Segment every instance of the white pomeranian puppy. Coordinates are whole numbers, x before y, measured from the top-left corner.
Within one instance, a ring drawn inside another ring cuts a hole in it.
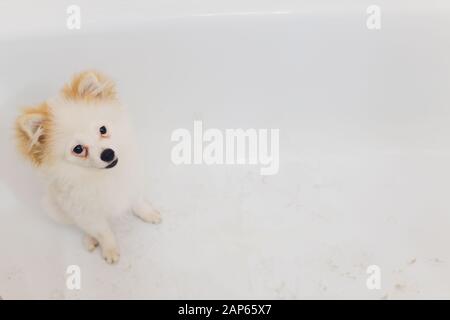
[[[100,245],[104,259],[109,263],[116,263],[119,258],[119,249],[109,221],[111,216],[131,211],[146,222],[160,223],[160,214],[142,196],[140,165],[131,126],[126,113],[117,97],[115,87],[111,80],[96,72],[87,71],[75,76],[71,82],[64,87],[58,96],[38,106],[25,109],[15,122],[19,148],[24,155],[33,162],[43,175],[47,183],[47,191],[44,203],[49,215],[58,221],[77,225],[85,234],[83,243],[90,252]]]

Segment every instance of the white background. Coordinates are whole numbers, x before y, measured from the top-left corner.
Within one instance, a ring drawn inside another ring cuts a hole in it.
[[[119,1],[46,1],[31,1],[0,1],[0,296],[5,299],[20,298],[362,298],[378,299],[413,298],[450,298],[450,125],[450,13],[447,1],[378,1],[382,11],[382,29],[376,32],[366,29],[366,8],[373,3],[368,1]],[[146,225],[130,216],[114,222],[122,253],[119,265],[109,266],[101,259],[99,251],[87,253],[81,245],[81,233],[74,228],[55,224],[47,218],[40,206],[41,188],[35,172],[15,153],[12,125],[20,107],[36,104],[56,94],[73,73],[90,68],[101,70],[116,79],[121,97],[129,109],[140,136],[149,171],[149,195],[162,213],[163,223],[158,226]],[[175,166],[170,162],[171,132],[178,128],[192,129],[194,120],[202,120],[205,128],[280,128],[280,172],[273,176],[260,176],[258,166]],[[82,269],[82,291],[68,291],[65,285],[65,270],[74,263]],[[82,11],[82,28],[78,31],[66,30],[66,7],[78,3]],[[368,290],[366,268],[373,263],[381,267],[382,290]]]

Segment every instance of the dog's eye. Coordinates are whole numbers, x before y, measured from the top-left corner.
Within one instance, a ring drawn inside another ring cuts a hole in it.
[[[102,136],[106,135],[107,133],[107,128],[104,126],[103,126],[99,128],[99,131]]]
[[[83,146],[79,145],[78,145],[73,148],[73,152],[77,154],[81,154],[82,153],[84,149]]]
[[[74,150],[72,150],[75,155],[79,156],[83,156],[83,155],[85,152],[85,148],[81,145],[77,145],[72,149]]]

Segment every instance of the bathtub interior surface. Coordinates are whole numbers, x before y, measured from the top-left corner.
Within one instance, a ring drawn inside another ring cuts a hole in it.
[[[9,298],[422,298],[449,298],[450,188],[450,21],[446,12],[432,12],[385,15],[381,31],[368,31],[361,16],[349,13],[233,15],[158,19],[133,30],[6,39],[0,41],[0,216],[0,297]],[[122,251],[119,265],[107,266],[98,252],[88,254],[82,246],[80,232],[70,227],[56,225],[46,217],[40,206],[41,188],[35,172],[15,153],[11,127],[20,106],[38,103],[55,94],[72,73],[89,68],[100,69],[115,78],[122,101],[129,107],[148,163],[148,195],[162,212],[163,224],[156,226],[144,224],[130,216],[113,222]],[[192,129],[194,120],[202,120],[205,128],[280,128],[280,170],[275,176],[260,176],[258,166],[175,166],[171,161],[171,133],[178,128]],[[67,290],[65,281],[67,265],[80,265],[82,272],[82,290]],[[368,290],[366,268],[378,264],[382,275],[381,290]]]

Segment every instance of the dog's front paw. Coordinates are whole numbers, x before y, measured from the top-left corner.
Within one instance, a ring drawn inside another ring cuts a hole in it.
[[[120,254],[118,249],[114,247],[110,248],[102,249],[102,253],[103,257],[108,264],[112,264],[117,263],[120,257]]]
[[[161,222],[161,216],[159,212],[153,208],[151,204],[146,201],[141,199],[138,203],[133,206],[132,210],[135,215],[144,221],[149,223],[158,224]]]
[[[96,239],[91,236],[86,234],[83,241],[85,248],[90,252],[92,252],[99,244],[99,243]]]
[[[161,223],[162,220],[160,212],[153,209],[147,211],[140,215],[141,219],[148,223],[157,224]]]

